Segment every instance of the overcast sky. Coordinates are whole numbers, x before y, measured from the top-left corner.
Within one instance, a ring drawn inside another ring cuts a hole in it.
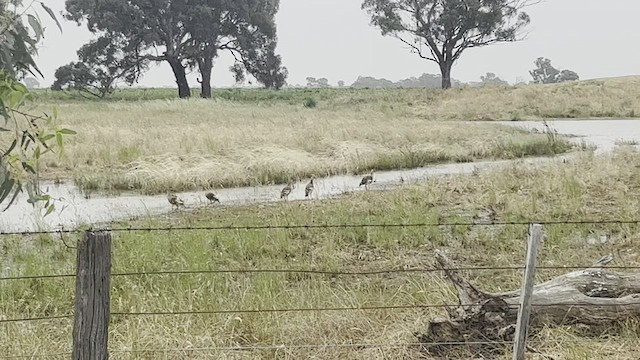
[[[556,68],[575,70],[583,79],[640,74],[640,28],[637,20],[640,13],[640,0],[546,0],[526,10],[532,16],[527,39],[521,42],[501,44],[467,50],[453,68],[452,77],[462,81],[479,81],[479,77],[487,72],[492,72],[512,83],[518,80],[530,81],[528,73],[537,57],[548,57]],[[386,78],[394,81],[427,73],[439,74],[439,70],[435,63],[421,59],[396,39],[383,37],[377,29],[370,25],[368,16],[360,7],[362,0],[281,0],[277,21],[279,41],[278,49],[289,72],[288,84],[306,84],[305,77],[326,77],[332,85],[342,79],[349,85],[360,75]],[[42,85],[47,86],[53,82],[53,73],[57,67],[75,60],[77,49],[93,37],[84,26],[78,27],[75,23],[63,21],[62,35],[52,23],[48,23],[46,35],[38,62],[45,76]],[[170,68],[163,63],[152,68],[140,81],[140,85],[148,87],[176,86]],[[223,56],[216,61],[212,79],[215,87],[231,86],[235,83],[228,69],[232,62],[229,56]],[[44,0],[57,13],[64,9],[64,0]],[[191,86],[197,86],[196,74],[190,74]]]

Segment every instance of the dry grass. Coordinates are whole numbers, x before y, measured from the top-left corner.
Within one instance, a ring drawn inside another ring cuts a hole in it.
[[[225,101],[208,101],[195,99],[190,101],[173,100],[169,101],[156,100],[143,102],[61,103],[59,112],[64,115],[64,125],[77,131],[79,136],[69,137],[64,160],[49,160],[43,176],[51,178],[73,175],[80,186],[95,190],[138,190],[148,193],[164,192],[172,188],[176,190],[196,190],[222,186],[226,187],[275,183],[315,176],[415,167],[444,162],[461,162],[491,158],[513,158],[531,155],[548,155],[569,150],[567,142],[550,143],[543,134],[532,134],[504,126],[468,123],[428,121],[393,110],[381,111],[373,107],[357,111],[307,109],[285,105],[250,105]]]
[[[289,89],[278,91],[268,91],[260,89],[214,89],[214,97],[236,103],[255,105],[286,105],[299,108],[310,99],[316,101],[318,110],[345,110],[350,113],[362,110],[391,111],[430,120],[518,120],[522,119],[537,120],[548,118],[598,118],[607,117],[624,118],[640,116],[640,106],[636,95],[640,90],[640,75],[614,78],[597,79],[559,84],[472,88],[457,88],[445,91],[438,89]],[[175,89],[124,89],[116,92],[110,100],[132,102],[155,100],[170,100],[176,97]],[[43,103],[88,101],[72,94],[39,90],[36,94]],[[194,88],[194,96],[198,96],[198,90]]]
[[[49,160],[44,170],[45,179],[74,177],[80,186],[95,190],[137,190],[150,193],[208,188],[275,183],[314,176],[416,167],[434,163],[494,158],[511,158],[528,155],[546,155],[564,151],[567,147],[551,148],[542,136],[522,133],[514,130],[464,122],[474,120],[525,120],[551,118],[632,117],[640,113],[640,105],[635,96],[640,90],[640,77],[627,77],[549,85],[530,85],[515,87],[459,88],[447,91],[415,89],[291,89],[278,92],[252,89],[216,90],[217,101],[175,100],[173,90],[122,90],[110,101],[79,101],[69,94],[38,91],[38,110],[45,110],[57,103],[66,126],[76,129],[80,135],[69,141],[66,158],[61,161]],[[302,106],[307,99],[315,99],[318,105],[313,110]]]
[[[324,201],[304,201],[257,206],[216,208],[138,221],[131,225],[162,226],[358,223],[469,221],[488,207],[496,211],[499,220],[637,219],[640,179],[636,165],[640,163],[640,152],[621,148],[613,158],[587,155],[565,164],[555,163],[532,168],[516,164],[505,171],[439,179],[386,192],[362,192]],[[446,248],[460,266],[498,266],[521,265],[524,258],[526,227],[519,226],[267,230],[263,231],[177,231],[153,233],[116,233],[114,243],[114,272],[180,269],[258,269],[281,268],[345,270],[395,269],[433,266],[433,250]],[[442,309],[400,310],[202,315],[188,316],[112,317],[110,344],[113,358],[129,359],[258,359],[417,359],[420,355],[411,347],[386,348],[360,347],[283,348],[267,350],[239,351],[198,350],[173,352],[143,351],[147,349],[324,344],[390,344],[415,342],[412,331],[425,331],[428,321],[444,314]],[[113,312],[373,306],[452,303],[455,299],[452,287],[438,274],[417,274],[336,277],[296,274],[238,274],[114,277],[111,304]],[[555,225],[546,227],[547,236],[540,257],[540,265],[586,266],[607,253],[616,254],[615,265],[640,265],[640,225]],[[611,359],[637,359],[640,352],[639,325],[631,319],[627,323],[607,329],[607,333],[586,337],[573,327],[545,329],[531,344],[537,349],[558,359],[606,358]],[[73,280],[0,281],[0,316],[13,317],[65,314],[72,308]],[[2,237],[3,261],[20,265],[4,270],[9,276],[72,272],[75,255],[56,238],[42,237],[31,239]],[[2,324],[1,354],[69,352],[71,320]],[[475,282],[489,291],[518,289],[522,275],[514,271],[485,271],[466,274]],[[560,275],[562,271],[540,270],[536,280],[541,281]]]
[[[640,116],[640,103],[638,103],[636,94],[640,91],[640,76],[625,77],[541,85],[525,85],[513,87],[464,88],[423,100],[416,99],[422,106],[416,106],[415,115],[424,117],[446,120],[535,120],[547,118],[634,118]]]

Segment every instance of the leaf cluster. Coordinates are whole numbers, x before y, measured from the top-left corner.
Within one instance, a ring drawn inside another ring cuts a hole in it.
[[[52,115],[35,115],[21,109],[32,100],[31,95],[25,85],[18,80],[26,74],[41,75],[33,57],[37,52],[37,43],[44,37],[44,30],[38,15],[32,7],[36,2],[25,8],[21,6],[21,1],[15,0],[9,4],[0,2],[0,202],[6,210],[11,206],[21,192],[25,191],[29,194],[28,202],[34,205],[42,201],[47,215],[55,210],[53,199],[40,191],[38,179],[40,159],[48,153],[57,153],[62,156],[64,148],[63,136],[75,134],[73,130],[62,128],[58,125],[58,113],[54,107]],[[38,2],[44,10],[54,21],[61,28],[54,13],[42,2]],[[26,17],[28,26],[22,21]],[[9,9],[10,4],[14,9]]]

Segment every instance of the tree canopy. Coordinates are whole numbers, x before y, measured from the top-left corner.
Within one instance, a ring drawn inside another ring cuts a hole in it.
[[[137,81],[141,74],[146,69],[148,61],[139,55],[140,51],[136,44],[118,35],[105,35],[84,45],[78,51],[79,62],[73,62],[57,69],[55,73],[55,80],[52,86],[52,90],[77,90],[85,94],[101,98],[113,92],[119,81],[130,85]]]
[[[500,42],[509,42],[519,40],[525,27],[529,24],[530,18],[523,8],[537,1],[535,0],[364,0],[362,7],[371,15],[371,23],[380,28],[383,35],[395,37],[408,46],[422,58],[438,63],[442,77],[442,88],[451,88],[451,70],[454,64],[461,56],[464,51],[470,48],[485,46]]]
[[[550,58],[538,57],[535,62],[536,68],[529,72],[532,77],[534,83],[545,84],[579,80],[579,76],[576,72],[567,69],[563,70],[559,70],[552,66]]]
[[[321,88],[330,87],[329,82],[327,78],[320,78],[316,79],[315,77],[307,77],[306,79],[307,83],[306,87],[317,87]]]
[[[250,73],[265,86],[278,88],[283,85],[287,70],[281,66],[281,59],[275,52],[277,37],[274,17],[279,7],[279,0],[106,0],[98,2],[91,0],[66,0],[67,18],[80,23],[85,22],[91,32],[115,34],[136,44],[139,50],[139,57],[149,61],[167,61],[177,81],[179,97],[189,97],[191,93],[186,76],[187,70],[195,68],[199,71],[203,97],[211,97],[210,83],[213,60],[224,50],[232,52],[239,64],[233,68],[233,72],[245,71]]]
[[[490,72],[487,72],[486,75],[480,77],[481,81],[481,85],[486,86],[506,86],[510,84],[507,81],[503,80],[494,73]]]

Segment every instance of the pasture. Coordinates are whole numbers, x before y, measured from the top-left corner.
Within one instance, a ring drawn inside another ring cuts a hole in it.
[[[453,288],[438,273],[404,272],[362,276],[283,273],[252,273],[120,276],[112,278],[112,313],[266,309],[404,306],[408,309],[163,315],[149,316],[112,316],[110,347],[114,358],[139,359],[271,358],[298,359],[313,355],[325,359],[394,359],[419,358],[412,333],[424,331],[428,321],[445,314],[443,308],[410,308],[415,305],[455,303]],[[637,176],[640,152],[621,146],[613,156],[595,157],[587,152],[568,163],[556,162],[534,168],[516,164],[506,170],[438,179],[393,190],[361,192],[330,200],[285,202],[268,205],[233,207],[218,206],[191,212],[173,212],[161,218],[148,218],[112,225],[116,227],[192,227],[218,225],[253,226],[295,224],[369,224],[471,222],[491,208],[497,221],[601,219],[636,219],[640,184]],[[130,273],[165,270],[278,269],[357,271],[432,268],[434,249],[446,249],[460,266],[494,267],[521,266],[524,259],[526,226],[514,225],[425,227],[232,230],[178,230],[159,232],[114,232],[113,273]],[[608,252],[616,255],[615,265],[639,266],[640,227],[635,225],[560,224],[546,226],[546,237],[539,259],[539,266],[586,266]],[[583,335],[578,327],[548,328],[530,341],[532,347],[558,359],[588,359],[595,355],[614,359],[636,359],[640,353],[637,322],[630,321],[617,327],[607,327],[602,333]],[[4,259],[9,260],[4,276],[74,273],[75,252],[64,244],[74,244],[76,234],[1,238]],[[10,280],[1,282],[1,312],[6,318],[66,315],[73,307],[74,277],[58,279]],[[71,319],[61,319],[38,322],[2,324],[1,354],[64,353],[70,350]],[[521,270],[484,270],[465,274],[484,289],[502,291],[520,288]],[[545,281],[567,270],[539,270],[536,281]],[[376,346],[304,347],[311,344],[383,344]],[[257,348],[239,351],[227,348],[252,345]],[[170,352],[152,349],[179,349]]]
[[[45,91],[36,92],[36,111],[47,111],[54,105],[58,107],[64,124],[81,135],[67,138],[66,156],[60,160],[52,158],[45,162],[41,172],[44,179],[73,179],[86,190],[126,191],[133,190],[149,194],[223,187],[285,183],[290,180],[337,174],[358,174],[374,170],[410,168],[445,162],[465,162],[484,159],[510,159],[525,156],[551,155],[569,150],[566,142],[550,143],[544,134],[532,134],[500,126],[470,123],[475,120],[518,120],[552,118],[634,117],[640,110],[635,94],[640,86],[640,77],[632,77],[551,85],[530,85],[519,87],[460,88],[448,91],[413,89],[293,89],[274,91],[228,89],[215,91],[215,101],[192,99],[188,101],[171,99],[175,95],[171,89],[121,90],[107,101],[90,101],[73,94]],[[318,104],[313,109],[302,105],[311,97]]]
[[[489,219],[497,222],[558,221],[545,227],[546,235],[538,260],[539,266],[588,266],[605,254],[614,254],[616,266],[640,266],[640,227],[636,224],[566,224],[561,222],[582,219],[637,220],[640,154],[630,143],[620,143],[613,154],[597,156],[583,147],[572,147],[567,139],[546,133],[533,133],[474,120],[516,120],[555,117],[633,117],[640,112],[637,96],[640,77],[537,86],[440,90],[363,90],[341,89],[268,91],[248,90],[218,90],[214,100],[173,100],[166,90],[123,90],[107,101],[91,101],[67,94],[38,91],[34,108],[43,111],[57,105],[64,125],[79,132],[68,140],[63,159],[48,158],[42,172],[45,179],[72,179],[88,190],[154,193],[285,182],[306,177],[415,167],[444,162],[465,162],[482,159],[514,159],[514,164],[503,170],[437,178],[384,191],[359,191],[324,200],[287,201],[242,206],[212,205],[189,211],[171,211],[161,216],[148,216],[108,225],[123,231],[113,231],[113,269],[109,347],[114,359],[429,359],[417,348],[414,332],[424,332],[430,320],[447,315],[442,305],[456,303],[455,290],[439,272],[414,271],[433,267],[435,249],[446,250],[459,266],[493,268],[523,266],[528,227],[521,225],[442,225],[438,223],[474,223]],[[75,274],[76,253],[73,247],[80,233],[0,235],[0,355],[29,357],[35,354],[58,354],[52,358],[69,358],[73,325],[74,277],[36,278],[46,274]],[[587,334],[578,327],[547,327],[528,342],[537,350],[556,359],[639,359],[640,326],[631,320]],[[488,269],[463,273],[486,291],[518,290],[523,276],[521,270]],[[569,162],[555,161],[532,166],[517,162],[517,158],[558,154],[573,151]],[[540,283],[569,271],[564,269],[540,269],[535,280]],[[278,225],[361,224],[355,227],[286,228]],[[289,269],[331,272],[241,272],[262,269]],[[192,270],[191,274],[144,274],[150,272]],[[24,323],[7,319],[62,317]],[[134,228],[175,228],[167,231],[124,231]],[[423,226],[366,226],[377,224],[428,224]],[[228,225],[239,229],[185,229]],[[312,96],[318,105],[308,108],[302,104]],[[509,344],[499,359],[510,359]],[[343,274],[382,271],[390,272],[369,274]],[[531,353],[532,360],[545,357]],[[32,279],[1,279],[28,276]]]

